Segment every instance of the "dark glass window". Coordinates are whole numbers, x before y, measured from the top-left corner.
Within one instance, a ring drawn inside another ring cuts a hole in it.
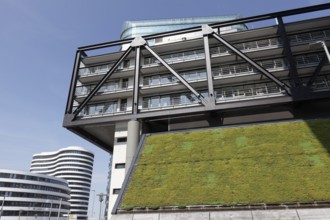
[[[127,137],[119,137],[118,139],[117,137],[117,142],[120,143],[127,142]]]
[[[118,169],[125,168],[125,163],[119,163],[115,164],[115,169]]]
[[[113,194],[119,194],[119,193],[121,189],[116,188],[114,189],[113,190]]]

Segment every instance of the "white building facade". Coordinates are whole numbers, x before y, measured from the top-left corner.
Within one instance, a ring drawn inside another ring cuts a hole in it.
[[[30,172],[43,174],[58,177],[67,180],[71,191],[70,196],[71,194],[70,203],[71,203],[70,210],[70,215],[76,215],[78,219],[87,219],[89,198],[92,175],[94,158],[94,154],[86,149],[81,147],[74,146],[70,146],[59,150],[54,152],[45,152],[38,154],[33,155],[33,158],[31,163]]]
[[[67,182],[65,180],[40,174],[35,174],[23,171],[0,169],[0,220],[15,220],[19,219],[30,220],[37,220],[35,219],[44,220],[64,220],[69,212],[70,205],[69,201],[70,197],[70,189]]]

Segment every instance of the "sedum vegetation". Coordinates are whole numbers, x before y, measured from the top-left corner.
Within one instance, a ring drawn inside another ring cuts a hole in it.
[[[129,209],[136,207],[147,207],[156,208],[164,206],[211,205],[224,205],[293,202],[330,201],[330,119],[259,125],[240,127],[154,135],[148,137],[123,198],[120,208]]]

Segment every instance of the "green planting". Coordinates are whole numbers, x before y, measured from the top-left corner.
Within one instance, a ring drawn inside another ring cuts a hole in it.
[[[148,137],[123,198],[120,208],[129,209],[136,207],[150,207],[200,205],[224,205],[293,202],[330,201],[330,120],[323,120],[317,120],[260,125],[240,127],[156,135]]]

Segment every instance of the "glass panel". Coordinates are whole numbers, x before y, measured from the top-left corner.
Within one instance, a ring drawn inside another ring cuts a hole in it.
[[[104,105],[102,104],[98,104],[100,105],[96,105],[95,110],[95,114],[102,114],[103,112]]]
[[[161,84],[167,84],[172,82],[172,76],[170,75],[164,75],[166,76],[161,76]]]
[[[311,33],[313,39],[318,40],[318,39],[322,39],[326,36],[324,36],[324,32],[322,31],[316,31]]]
[[[171,100],[170,96],[164,96],[162,97],[161,98],[161,103],[160,103],[162,107],[169,106],[171,105]]]
[[[157,97],[151,97],[150,107],[153,108],[159,107],[160,102],[159,97],[160,96],[155,96]]]
[[[88,115],[94,115],[95,113],[95,106],[93,105],[89,106],[88,107]]]
[[[107,103],[105,106],[105,113],[113,113],[117,111],[117,102],[113,102],[111,103]]]
[[[159,85],[160,81],[160,79],[159,75],[155,76],[152,76],[151,79],[151,83],[149,84],[154,85]]]
[[[207,74],[205,70],[201,71],[200,71],[198,72],[199,78],[199,79],[203,79],[207,78]]]
[[[192,72],[190,73],[189,74],[189,80],[197,80],[198,78],[198,77],[196,72]]]

